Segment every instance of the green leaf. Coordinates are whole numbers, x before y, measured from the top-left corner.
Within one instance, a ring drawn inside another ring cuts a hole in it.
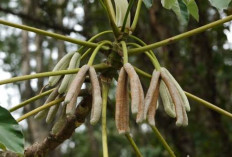
[[[189,19],[189,14],[187,8],[187,7],[183,1],[181,0],[175,0],[175,4],[172,6],[172,10],[174,11],[177,16],[179,20],[182,25],[186,25]]]
[[[212,6],[213,6],[219,9],[226,9],[231,1],[232,0],[208,0],[211,2]]]
[[[189,14],[188,9],[186,5],[182,0],[178,0],[179,6],[180,6],[181,14],[186,22],[187,23],[189,19]]]
[[[175,5],[176,0],[161,0],[162,6],[167,9],[171,9],[173,6],[174,5]]]
[[[182,25],[183,23],[183,25],[187,24],[187,23],[189,19],[189,14],[191,14],[198,22],[199,20],[199,18],[198,7],[195,1],[196,0],[161,0],[162,6],[167,9],[172,9],[174,11],[178,18]]]
[[[187,3],[187,7],[190,14],[198,21],[199,21],[199,12],[198,7],[195,1],[196,0],[189,0]]]
[[[146,8],[151,8],[153,3],[153,0],[143,0],[144,4],[145,4]]]
[[[17,122],[12,116],[9,111],[4,108],[0,106],[0,148],[4,150],[8,149],[6,150],[12,151],[19,154],[23,154],[24,152],[24,138],[21,127],[20,126]]]

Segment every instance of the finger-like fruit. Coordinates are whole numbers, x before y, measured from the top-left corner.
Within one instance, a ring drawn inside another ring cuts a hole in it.
[[[139,79],[138,78],[139,90],[140,90],[139,93],[140,99],[139,100],[138,113],[136,118],[136,122],[139,123],[140,123],[145,120],[144,117],[145,117],[144,114],[145,105],[144,104],[144,92],[142,86],[142,85]]]
[[[52,128],[51,132],[54,136],[55,135],[61,131],[64,127],[66,122],[67,122],[66,113],[66,106],[65,104],[62,108],[61,116],[59,118]]]
[[[128,80],[127,74],[124,68],[122,67],[119,74],[118,82],[116,90],[116,103],[115,108],[116,106],[115,113],[115,118],[117,130],[118,130],[119,134],[127,133],[130,131],[129,124],[129,101],[128,88],[128,84],[127,80]]]
[[[44,104],[44,105],[54,100],[55,100],[55,99],[58,95],[59,94],[58,91],[58,87],[53,90],[53,91],[48,97]],[[45,109],[41,111],[34,116],[35,119],[39,119],[44,118],[47,114],[49,109]]]
[[[52,121],[55,117],[60,105],[60,103],[59,103],[55,105],[50,107],[46,118],[46,123],[51,123]],[[58,95],[56,99],[59,99],[61,97],[59,96]]]
[[[131,98],[131,109],[133,114],[138,113],[138,109],[140,96],[139,92],[140,92],[138,81],[138,76],[133,67],[130,63],[125,63],[127,64],[123,64],[125,65],[123,66],[126,71],[127,75],[128,74],[130,82]]]
[[[79,93],[77,92],[76,92],[73,97],[72,97],[70,102],[67,104],[66,111],[66,115],[69,116],[74,114],[75,112],[75,110],[77,102],[77,98]]]
[[[175,105],[176,117],[177,119],[176,124],[177,126],[181,126],[183,123],[183,110],[182,103],[183,103],[178,91],[177,90],[175,85],[169,78],[165,71],[162,68],[161,71],[161,75],[162,79],[168,88],[170,94]]]
[[[68,66],[71,58],[75,52],[71,52],[73,53],[69,53],[64,56],[55,66],[53,70],[53,71],[57,71],[66,69]],[[61,77],[61,75],[58,75],[54,76],[50,76],[49,79],[48,83],[49,81],[49,86],[53,86],[58,82]]]
[[[85,79],[85,76],[87,72],[89,69],[89,65],[86,65],[82,66],[76,76],[72,82],[68,91],[66,95],[64,103],[67,104],[70,102],[74,95],[74,94],[77,95],[78,95],[81,89],[81,87]],[[68,106],[67,107],[68,109]]]
[[[75,74],[68,74],[66,75],[65,75],[62,81],[58,91],[61,95],[63,93],[69,88],[70,82],[71,82],[74,75]],[[79,66],[80,61],[80,57],[81,57],[79,53],[75,53],[72,57],[70,62],[69,65],[68,70],[75,69],[77,65]]]
[[[160,73],[159,71],[154,70],[152,74],[152,78],[150,82],[149,88],[146,95],[145,100],[144,104],[145,102],[144,117],[145,115],[144,119],[146,119],[147,114],[149,107],[152,103],[154,94],[156,89],[157,89],[159,83]]]
[[[163,69],[164,69],[164,70],[172,81],[173,81],[182,99],[184,104],[184,106],[186,110],[186,111],[190,111],[190,105],[186,95],[181,87],[174,77],[171,75],[169,71],[165,68],[161,68]]]
[[[162,100],[165,112],[171,117],[175,118],[176,116],[175,110],[175,106],[174,105],[171,97],[167,87],[163,81],[164,80],[161,80],[160,85],[160,96]]]
[[[159,81],[154,92],[152,95],[151,104],[149,106],[147,115],[148,123],[153,126],[155,126],[155,117],[157,105],[159,93]]]
[[[101,90],[97,75],[96,71],[95,71],[94,67],[91,66],[89,69],[89,73],[92,87],[92,106],[91,113],[90,122],[92,125],[96,124],[99,120],[101,115],[102,105],[102,101]]]

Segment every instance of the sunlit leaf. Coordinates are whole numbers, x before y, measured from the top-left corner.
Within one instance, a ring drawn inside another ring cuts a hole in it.
[[[148,8],[152,7],[153,1],[154,0],[143,0],[144,3],[147,8]]]
[[[219,9],[226,9],[231,1],[232,0],[209,0],[213,6]]]
[[[199,12],[198,7],[195,1],[196,0],[189,0],[187,3],[187,8],[190,14],[198,21],[199,21]]]
[[[174,11],[177,16],[179,20],[182,25],[186,25],[188,21],[189,17],[189,16],[188,12],[187,7],[183,1],[181,0],[176,0],[175,4],[172,6],[172,10]]]
[[[24,150],[24,137],[22,133],[22,130],[20,126],[17,122],[12,116],[9,111],[4,108],[0,106],[0,148],[3,150],[7,150],[12,151],[19,154],[23,154]]]
[[[175,5],[176,0],[161,0],[162,6],[167,9],[171,9],[173,6],[174,5]]]
[[[189,18],[189,14],[191,14],[198,22],[199,20],[199,18],[198,7],[195,1],[196,0],[161,0],[162,6],[167,9],[172,9],[175,13],[182,24],[186,24]]]

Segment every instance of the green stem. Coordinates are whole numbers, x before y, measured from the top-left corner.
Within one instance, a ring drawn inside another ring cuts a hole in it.
[[[194,100],[195,101],[196,101],[202,104],[206,107],[217,112],[221,114],[229,117],[232,118],[232,114],[216,106],[211,103],[204,100],[190,93],[186,92],[185,91],[186,96]]]
[[[128,63],[128,53],[127,46],[125,41],[122,41],[120,42],[122,46],[123,56],[123,60],[124,64]]]
[[[106,44],[112,45],[113,44],[109,41],[104,41],[102,42],[96,47],[91,56],[89,60],[88,65],[92,66],[93,63],[97,53],[98,53],[101,47]]]
[[[152,75],[148,73],[147,73],[144,71],[136,67],[134,67],[137,73],[141,75],[150,79],[152,78]]]
[[[138,0],[136,11],[135,16],[133,22],[131,26],[131,31],[133,32],[135,29],[138,22],[140,12],[142,3],[143,0]]]
[[[185,91],[186,96],[198,102],[206,107],[215,111],[221,114],[230,118],[232,118],[232,114],[220,108],[215,105],[200,98],[190,93],[186,92]],[[147,78],[151,78],[153,76],[149,74],[138,68],[134,67],[137,73]]]
[[[112,5],[111,0],[104,0],[106,9],[107,9],[107,11],[110,21],[114,34],[116,38],[120,35],[120,33],[118,27],[116,26],[115,19],[115,13]]]
[[[108,157],[108,152],[107,137],[107,129],[106,125],[107,126],[106,122],[107,112],[107,100],[109,88],[109,84],[106,82],[102,81],[102,95],[103,99],[102,108],[102,141],[103,153],[103,157]]]
[[[0,24],[2,24],[17,28],[28,31],[32,32],[46,36],[52,37],[53,38],[62,40],[76,44],[88,47],[93,47],[93,48],[98,46],[98,44],[86,41],[79,40],[75,39],[62,35],[46,31],[36,28],[24,25],[17,24],[2,20],[0,20]],[[107,49],[105,46],[104,49]]]
[[[89,48],[88,50],[84,52],[85,53],[81,56],[81,60],[85,58],[93,49],[94,48]],[[105,41],[107,41],[109,40],[104,40],[97,43],[99,44]],[[112,31],[111,30],[111,32],[112,32]],[[109,42],[110,42],[111,41],[109,41]]]
[[[137,48],[129,50],[129,54],[133,54],[140,53],[145,51],[154,49],[159,47],[164,46],[177,41],[183,39],[197,34],[207,30],[215,27],[222,24],[232,20],[232,15],[230,15],[223,19],[218,20],[209,24],[203,26],[192,30],[178,35],[164,40],[162,41],[139,48]]]
[[[88,42],[91,42],[104,35],[110,33],[112,33],[112,31],[110,30],[106,31],[104,31],[97,34],[89,39]],[[85,51],[83,51],[85,47],[86,46],[84,46],[80,47],[81,48],[77,51],[81,54]]]
[[[137,157],[142,157],[142,156],[141,152],[140,152],[138,147],[131,136],[129,135],[131,134],[127,133],[125,135],[128,140],[130,143],[135,152]]]
[[[151,75],[138,68],[134,66],[133,66],[136,72],[140,75],[144,76],[146,78],[151,78]]]
[[[105,5],[109,11],[110,16],[109,14],[109,16],[113,17],[112,18],[111,20],[115,22],[116,18],[115,15],[116,15],[112,4],[111,0],[104,0],[106,5]]]
[[[81,60],[85,58],[86,56],[87,58],[87,56],[93,49],[94,48],[90,48],[86,51],[85,51],[83,55],[81,56]]]
[[[99,0],[104,9],[107,11],[107,9],[103,1],[104,0]]]
[[[8,110],[11,112],[12,112],[18,109],[23,107],[28,104],[37,100],[51,93],[54,89],[51,89],[47,91],[39,94],[29,99],[28,99],[21,103],[15,106]]]
[[[170,147],[161,134],[158,129],[154,126],[150,125],[150,126],[152,129],[154,133],[155,133],[159,140],[168,152],[171,157],[176,157],[174,153]]]
[[[139,42],[140,44],[141,45],[146,46],[147,45],[144,41],[137,37],[133,35],[129,35],[129,38],[131,38]],[[155,55],[152,50],[149,50],[149,53],[157,60],[156,56]]]
[[[160,71],[160,65],[156,57],[157,56],[153,57],[153,55],[150,55],[152,54],[147,51],[143,52],[145,53],[152,63],[156,69],[156,70]],[[139,44],[135,43],[129,43],[126,45],[131,45],[137,47],[141,47]]]
[[[124,32],[127,21],[129,14],[134,2],[134,0],[130,0],[129,3],[129,5],[126,12],[123,23],[122,27],[121,32]]]
[[[72,74],[77,73],[79,70],[79,68],[75,69],[69,70],[64,70],[51,72],[47,72],[34,74],[21,76],[15,77],[9,79],[3,80],[0,81],[0,85],[10,83],[26,80],[37,78],[53,76],[59,75]],[[94,65],[94,68],[98,70],[109,68],[109,65],[108,65],[104,63],[100,63],[102,64],[98,64]]]
[[[34,115],[39,112],[50,107],[59,103],[63,101],[65,97],[64,97],[57,99],[48,103],[37,108],[25,114],[19,118],[18,117],[17,122],[19,122],[33,115]]]

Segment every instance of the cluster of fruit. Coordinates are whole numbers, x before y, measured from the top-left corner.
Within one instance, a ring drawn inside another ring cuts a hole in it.
[[[130,128],[129,127],[129,97],[128,84],[130,85],[131,101],[131,111],[133,114],[137,114],[136,121],[138,123],[140,123],[147,119],[149,124],[155,126],[155,118],[156,110],[158,107],[158,101],[159,93],[164,106],[164,110],[170,117],[177,118],[176,125],[179,126],[188,126],[188,119],[186,111],[190,111],[190,106],[187,98],[184,92],[180,86],[174,78],[167,69],[162,67],[160,71],[154,70],[148,91],[147,92],[144,98],[144,92],[141,83],[137,74],[133,67],[130,63],[126,63],[121,69],[119,75],[117,88],[116,93],[116,111],[115,115],[116,125],[119,133],[124,133],[129,132]],[[128,76],[129,78],[129,84],[128,81]]]

